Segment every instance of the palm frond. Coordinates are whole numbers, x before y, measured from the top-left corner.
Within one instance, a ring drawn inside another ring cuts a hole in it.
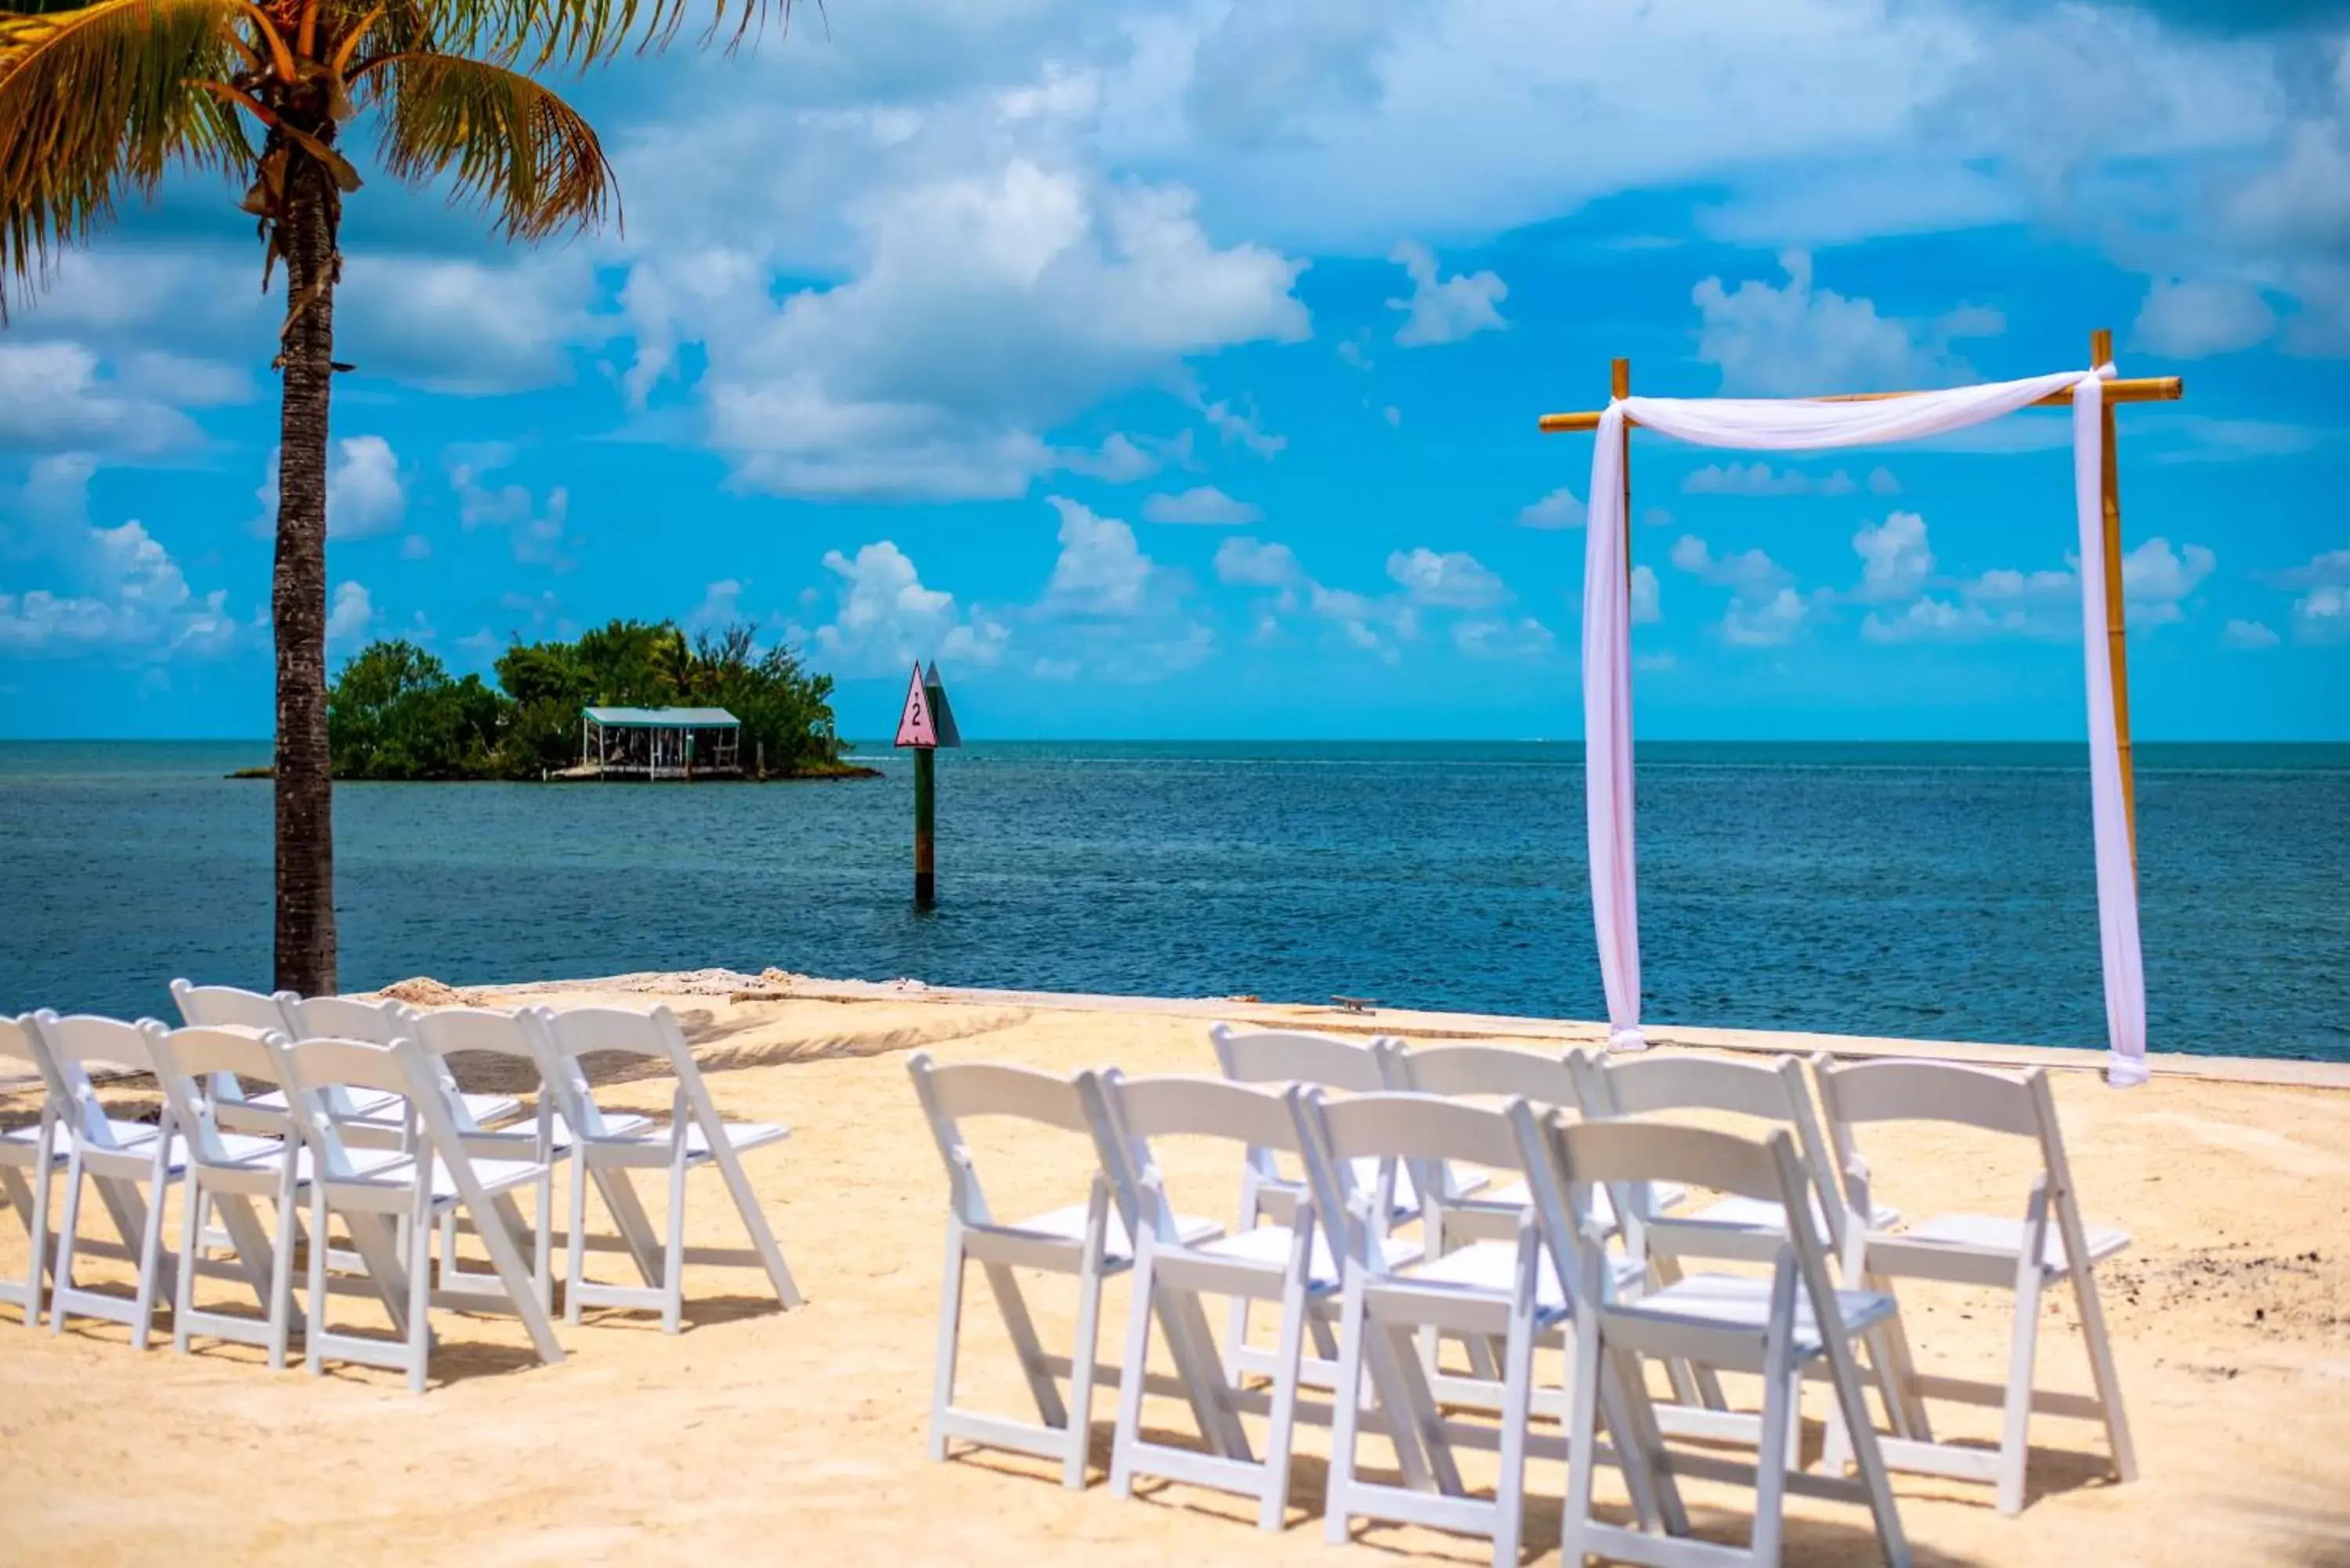
[[[772,19],[788,30],[796,0],[398,0],[377,30],[399,47],[484,57],[525,59],[537,66],[562,64],[587,67],[633,47],[657,51],[673,41],[691,12],[705,3],[710,14],[702,42],[723,39],[730,49],[762,32]]]
[[[226,168],[251,156],[232,109],[192,84],[226,77],[233,67],[223,33],[238,0],[100,0],[78,9],[0,16],[0,284],[34,285],[46,276],[59,253],[111,218],[125,187],[150,192],[172,162]]]
[[[382,114],[381,160],[391,174],[414,185],[447,176],[453,183],[452,201],[476,200],[492,213],[498,229],[509,238],[533,242],[567,230],[589,231],[618,212],[617,181],[592,127],[561,98],[526,75],[496,63],[438,54],[413,54],[384,60],[377,97]]]

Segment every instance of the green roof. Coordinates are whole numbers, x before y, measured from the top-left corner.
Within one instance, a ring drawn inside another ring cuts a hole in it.
[[[737,717],[723,708],[691,707],[652,708],[589,706],[585,711],[587,718],[607,727],[676,728],[739,727]]]

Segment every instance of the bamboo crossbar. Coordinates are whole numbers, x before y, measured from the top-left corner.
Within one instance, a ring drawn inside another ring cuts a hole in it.
[[[2103,397],[2107,405],[2178,400],[2183,396],[2183,381],[2178,377],[2116,379],[2106,383]],[[1537,424],[1545,434],[1596,431],[1603,413],[1603,410],[1541,415]],[[1803,400],[1823,402],[1868,401],[1922,395],[1916,391],[1832,394]],[[2032,407],[2070,407],[2071,392],[2059,391],[2037,400]],[[1627,418],[1627,427],[1638,421]]]

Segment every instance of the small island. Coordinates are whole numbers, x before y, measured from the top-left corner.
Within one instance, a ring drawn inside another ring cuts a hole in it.
[[[675,623],[616,619],[571,641],[515,642],[494,661],[495,686],[473,673],[453,678],[436,656],[405,639],[372,642],[341,667],[329,691],[328,725],[333,776],[351,780],[544,780],[609,777],[792,780],[879,777],[878,770],[848,761],[829,706],[832,677],[806,669],[795,650],[781,643],[762,648],[751,625],[740,624],[689,638]],[[686,764],[694,742],[683,742],[676,767],[599,770],[582,750],[590,710],[723,711],[724,743],[699,770]],[[267,777],[270,769],[241,769],[236,777]]]

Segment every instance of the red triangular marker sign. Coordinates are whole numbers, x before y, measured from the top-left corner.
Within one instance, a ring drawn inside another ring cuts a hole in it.
[[[925,691],[921,666],[918,661],[914,667],[908,694],[899,724],[894,744],[899,747],[935,748],[939,742],[930,703]]]

